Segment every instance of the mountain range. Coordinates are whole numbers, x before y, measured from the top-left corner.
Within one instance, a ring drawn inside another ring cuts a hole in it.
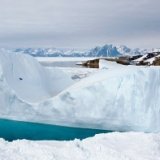
[[[8,52],[15,52],[29,54],[36,57],[114,57],[126,55],[132,55],[130,56],[137,55],[141,55],[152,52],[156,52],[160,51],[160,47],[159,49],[144,49],[136,48],[132,49],[124,45],[116,46],[111,44],[107,44],[103,46],[98,46],[94,48],[90,49],[83,49],[79,50],[75,49],[71,49],[53,48],[21,48],[11,49],[7,49]],[[7,50],[5,49],[4,49],[2,50]]]

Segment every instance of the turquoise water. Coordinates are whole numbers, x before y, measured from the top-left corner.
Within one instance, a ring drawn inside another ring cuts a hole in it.
[[[3,119],[0,119],[0,137],[5,139],[6,140],[11,141],[19,139],[38,140],[72,140],[76,138],[78,139],[82,139],[93,136],[96,134],[103,133],[107,133],[112,131],[110,131],[94,129],[76,128],[60,126],[44,124],[27,122],[16,121]]]

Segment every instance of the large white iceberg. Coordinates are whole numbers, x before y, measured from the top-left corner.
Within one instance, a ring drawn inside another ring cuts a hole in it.
[[[160,131],[160,78],[160,67],[120,67],[120,65],[115,66],[111,69],[102,69],[90,76],[81,80],[75,84],[73,84],[72,80],[60,70],[58,72],[56,69],[52,71],[47,70],[38,64],[38,62],[31,57],[18,54],[0,54],[0,116],[3,118],[10,118],[18,120],[33,121],[54,124],[66,125],[70,126],[106,129],[126,131],[130,130],[143,131],[153,131],[155,132]]]

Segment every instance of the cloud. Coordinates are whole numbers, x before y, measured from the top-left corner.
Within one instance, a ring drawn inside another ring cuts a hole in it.
[[[159,8],[160,4],[160,0],[140,0],[136,2],[131,0],[81,0],[35,0],[0,0],[0,47],[32,47],[36,46],[43,47],[81,47],[86,48],[105,43],[124,44],[134,47],[160,47],[158,43],[160,40],[160,17],[159,19],[160,12]]]

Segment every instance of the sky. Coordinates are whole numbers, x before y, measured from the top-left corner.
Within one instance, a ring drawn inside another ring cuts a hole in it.
[[[160,48],[160,8],[159,10],[160,0],[139,0],[135,1],[131,0],[0,0],[0,47],[47,47],[70,48],[90,48],[99,45],[109,44],[120,45],[126,45],[132,48],[138,47],[143,48]]]

